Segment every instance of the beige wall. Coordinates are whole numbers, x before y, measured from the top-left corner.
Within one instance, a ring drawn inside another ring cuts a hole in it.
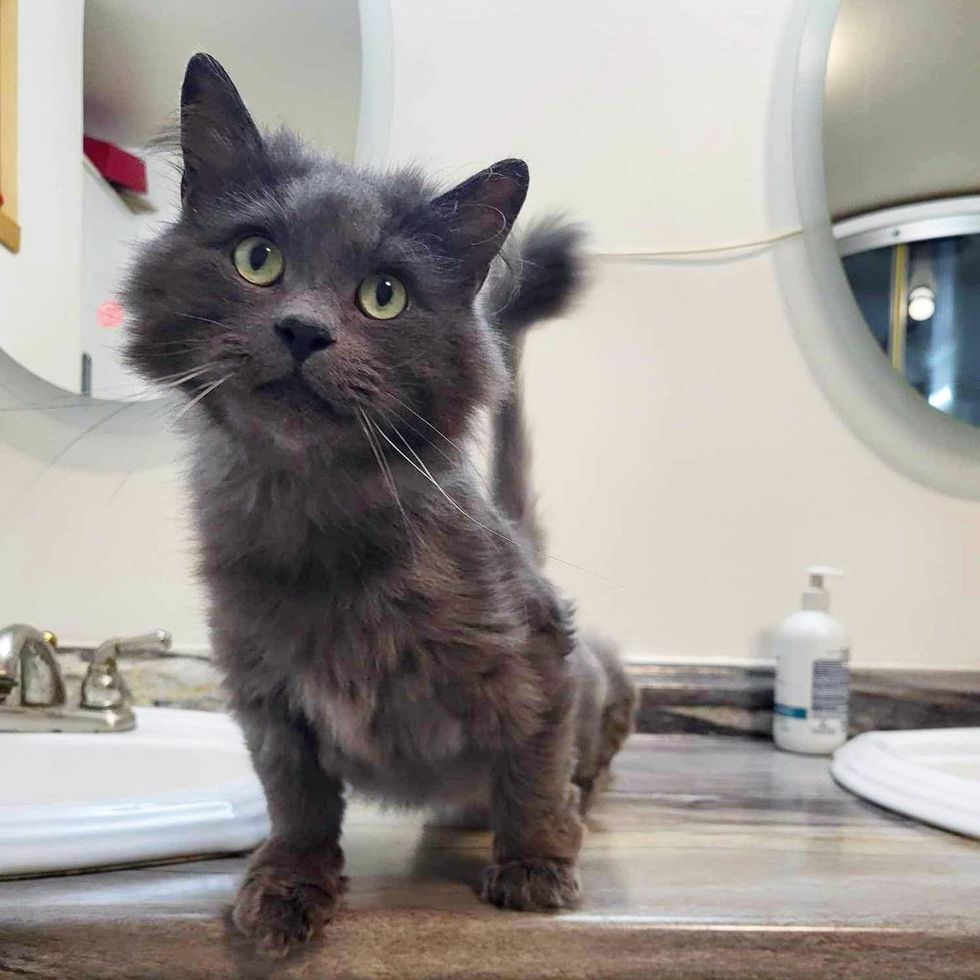
[[[980,667],[980,506],[933,493],[902,478],[872,454],[844,427],[813,382],[788,327],[770,255],[719,266],[597,263],[595,287],[575,317],[547,328],[529,345],[527,373],[541,503],[551,534],[550,553],[615,580],[616,585],[558,564],[551,571],[577,599],[584,621],[600,626],[636,652],[677,658],[767,656],[766,630],[797,605],[807,563],[830,562],[846,568],[849,577],[834,587],[833,607],[852,626],[856,663]],[[650,312],[636,309],[642,297],[656,298]]]
[[[794,606],[806,562],[839,561],[851,575],[836,592],[835,606],[853,625],[857,663],[980,667],[980,507],[925,490],[893,472],[849,433],[814,385],[794,341],[772,253],[734,259],[657,262],[604,257],[593,261],[594,287],[576,315],[539,333],[529,346],[526,377],[537,452],[536,471],[553,554],[595,572],[595,576],[556,563],[553,573],[578,600],[584,617],[643,654],[705,659],[754,657],[766,653],[759,634]],[[535,177],[533,208],[564,200],[596,226],[595,245],[603,251],[692,247],[759,238],[794,226],[789,107],[803,0],[568,3],[557,21],[546,4],[501,0],[492,5],[401,0],[394,5],[395,57],[392,157],[427,161],[449,175],[512,153],[526,154]],[[19,510],[0,573],[1,618],[31,618],[82,638],[155,624],[173,628],[183,646],[204,642],[199,605],[189,584],[189,540],[182,528],[177,471],[95,474],[58,466]],[[0,463],[21,486],[39,464],[4,449]],[[60,553],[54,576],[34,560]],[[792,260],[800,242],[777,245]]]
[[[0,483],[0,537],[3,559],[0,563],[0,622],[27,622],[56,632],[64,643],[98,643],[112,635],[133,635],[157,628],[170,629],[179,647],[196,650],[206,642],[202,599],[192,577],[193,545],[181,490],[181,473],[178,465],[138,471],[102,471],[74,465],[70,456],[46,472],[45,460],[5,446],[0,451],[4,479]]]

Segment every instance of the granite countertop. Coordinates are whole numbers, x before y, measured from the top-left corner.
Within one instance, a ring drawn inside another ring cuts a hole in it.
[[[472,889],[489,849],[487,834],[425,827],[420,818],[353,805],[344,839],[352,885],[346,907],[316,948],[283,964],[258,963],[228,932],[222,918],[245,861],[239,857],[69,877],[0,883],[0,978],[42,980],[196,980],[206,978],[502,978],[506,977],[703,978],[974,978],[980,976],[979,847],[975,842],[913,823],[854,798],[831,782],[826,759],[786,755],[761,740],[692,735],[638,735],[618,760],[616,784],[596,813],[581,862],[587,895],[580,911],[551,916],[500,912],[479,903]]]
[[[772,666],[738,667],[708,664],[634,665],[629,668],[640,694],[636,730],[647,733],[746,735],[769,737],[772,725],[774,674]],[[980,671],[887,670],[856,669],[851,671],[850,734],[876,729],[980,726]],[[121,666],[138,704],[206,710],[223,710],[225,705],[217,669],[205,654],[173,653],[125,656]],[[73,699],[85,673],[91,650],[65,650],[60,661]]]
[[[655,732],[769,736],[771,732],[775,672],[770,664],[756,667],[733,667],[691,664],[634,666],[630,671],[640,692],[637,726],[640,731]],[[973,670],[915,670],[855,668],[850,671],[849,731],[852,736],[866,731],[919,728],[980,726],[980,672]]]

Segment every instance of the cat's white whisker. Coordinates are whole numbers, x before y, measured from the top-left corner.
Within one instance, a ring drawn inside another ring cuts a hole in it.
[[[538,554],[547,559],[615,584],[613,580],[574,563],[537,549],[529,541],[520,541],[480,522],[470,514],[456,501],[445,490],[432,475],[427,467],[397,428],[391,427],[419,463],[415,462],[397,447],[377,423],[373,423],[375,431],[379,434],[411,465],[419,472],[428,478],[440,493],[464,516],[477,526],[498,537],[511,543],[527,548],[532,552]]]
[[[479,521],[465,510],[459,503],[452,498],[432,475],[424,464],[417,463],[398,447],[383,430],[378,424],[368,419],[376,432],[407,462],[422,475],[426,477],[447,501],[460,513],[467,518],[475,525],[492,534],[514,543],[520,543]]]
[[[415,417],[444,440],[461,454],[465,456],[465,450],[456,443],[430,422],[406,403],[393,394],[389,392],[388,396],[400,406]]]
[[[198,404],[208,395],[225,382],[232,376],[232,372],[228,373],[206,387],[203,391],[198,394],[182,408],[174,418],[174,422],[177,421],[193,407]]]
[[[120,406],[110,411],[65,444],[54,456],[34,479],[30,481],[13,502],[11,510],[16,515],[16,505],[29,496],[42,480],[69,452],[83,440],[101,426],[126,410],[132,408],[137,402],[126,402]]]
[[[178,372],[171,375],[166,375],[154,380],[153,384],[159,387],[166,388],[175,387],[183,383],[209,371],[214,366],[210,364],[199,365],[191,369],[186,369],[182,372]]]
[[[26,405],[0,406],[0,412],[20,412],[69,409],[74,408],[102,408],[105,401],[124,401],[128,404],[150,401],[160,396],[155,388],[148,391],[144,388],[136,389],[131,385],[106,386],[95,389],[88,396],[66,395],[65,399]],[[164,376],[154,383],[156,388],[166,389],[176,386],[201,374],[210,369],[212,364],[186,371]]]
[[[170,311],[173,315],[206,323],[218,326],[224,327],[228,325],[210,318],[184,312],[176,311]]]
[[[384,479],[402,516],[406,529],[410,546],[414,552],[415,544],[411,522],[401,500],[393,475],[383,454],[373,437],[369,428],[370,422],[360,409],[355,409],[358,417],[359,424],[378,462]]]
[[[419,414],[403,403],[399,402],[405,409],[409,411],[439,435],[456,450],[456,457],[442,449],[409,421],[401,417],[397,411],[393,412],[397,421],[406,426],[416,435],[425,442],[446,461],[452,464],[461,463],[466,466],[486,491],[488,499],[492,499],[493,491],[486,478],[467,450],[450,440]],[[388,426],[402,438],[402,436],[385,412],[377,409],[378,413]]]
[[[394,413],[397,421],[403,425],[407,426],[411,432],[423,440],[437,453],[448,462],[453,463],[457,462],[458,458],[447,452],[437,445],[409,421]],[[382,419],[390,426],[394,429],[395,428],[389,417],[384,412],[377,410]]]

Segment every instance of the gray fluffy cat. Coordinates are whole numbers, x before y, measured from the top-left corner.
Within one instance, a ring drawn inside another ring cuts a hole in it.
[[[612,651],[575,637],[568,608],[538,569],[541,539],[529,504],[521,408],[511,383],[525,327],[564,308],[577,280],[576,232],[561,224],[540,225],[498,257],[527,192],[526,164],[506,159],[441,195],[415,171],[384,175],[359,171],[313,154],[287,133],[261,136],[227,74],[213,58],[197,54],[188,65],[181,105],[182,210],[178,220],[140,254],[127,288],[129,362],[148,380],[177,380],[192,406],[192,480],[214,649],[268,800],[272,833],[253,857],[236,901],[232,921],[265,951],[279,954],[310,938],[332,916],[345,886],[340,838],[345,784],[395,805],[423,805],[487,820],[495,837],[481,896],[498,906],[535,911],[572,906],[580,894],[575,862],[582,838],[581,812],[629,730],[634,696]],[[497,405],[492,494],[485,491],[459,449],[479,408]]]

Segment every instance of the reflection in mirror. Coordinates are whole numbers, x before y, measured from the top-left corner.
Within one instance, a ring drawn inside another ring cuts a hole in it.
[[[980,197],[970,197],[894,208],[836,223],[835,235],[848,279],[863,316],[882,351],[932,407],[980,427]]]
[[[980,120],[975,111],[975,94],[980,88],[980,5],[948,0],[905,0],[898,18],[892,0],[843,0],[828,59],[824,129],[826,183],[835,235],[847,278],[869,329],[888,361],[934,409],[980,427],[980,198],[968,193],[980,187]]]
[[[354,156],[361,72],[358,0],[284,0],[229,0],[218,5],[189,0],[86,0],[84,19],[84,147],[77,148],[83,175],[81,210],[81,304],[78,318],[64,322],[61,332],[26,350],[18,344],[20,364],[38,376],[51,377],[47,362],[57,357],[62,364],[68,350],[77,363],[76,384],[67,386],[74,394],[121,401],[152,396],[118,358],[122,337],[129,324],[116,296],[137,244],[154,236],[176,215],[179,204],[179,172],[168,152],[147,148],[172,123],[187,57],[197,50],[210,50],[228,66],[255,115],[273,127],[283,123],[300,132],[316,147],[349,162]],[[0,324],[0,346],[10,348],[4,331],[23,328],[22,323]]]

